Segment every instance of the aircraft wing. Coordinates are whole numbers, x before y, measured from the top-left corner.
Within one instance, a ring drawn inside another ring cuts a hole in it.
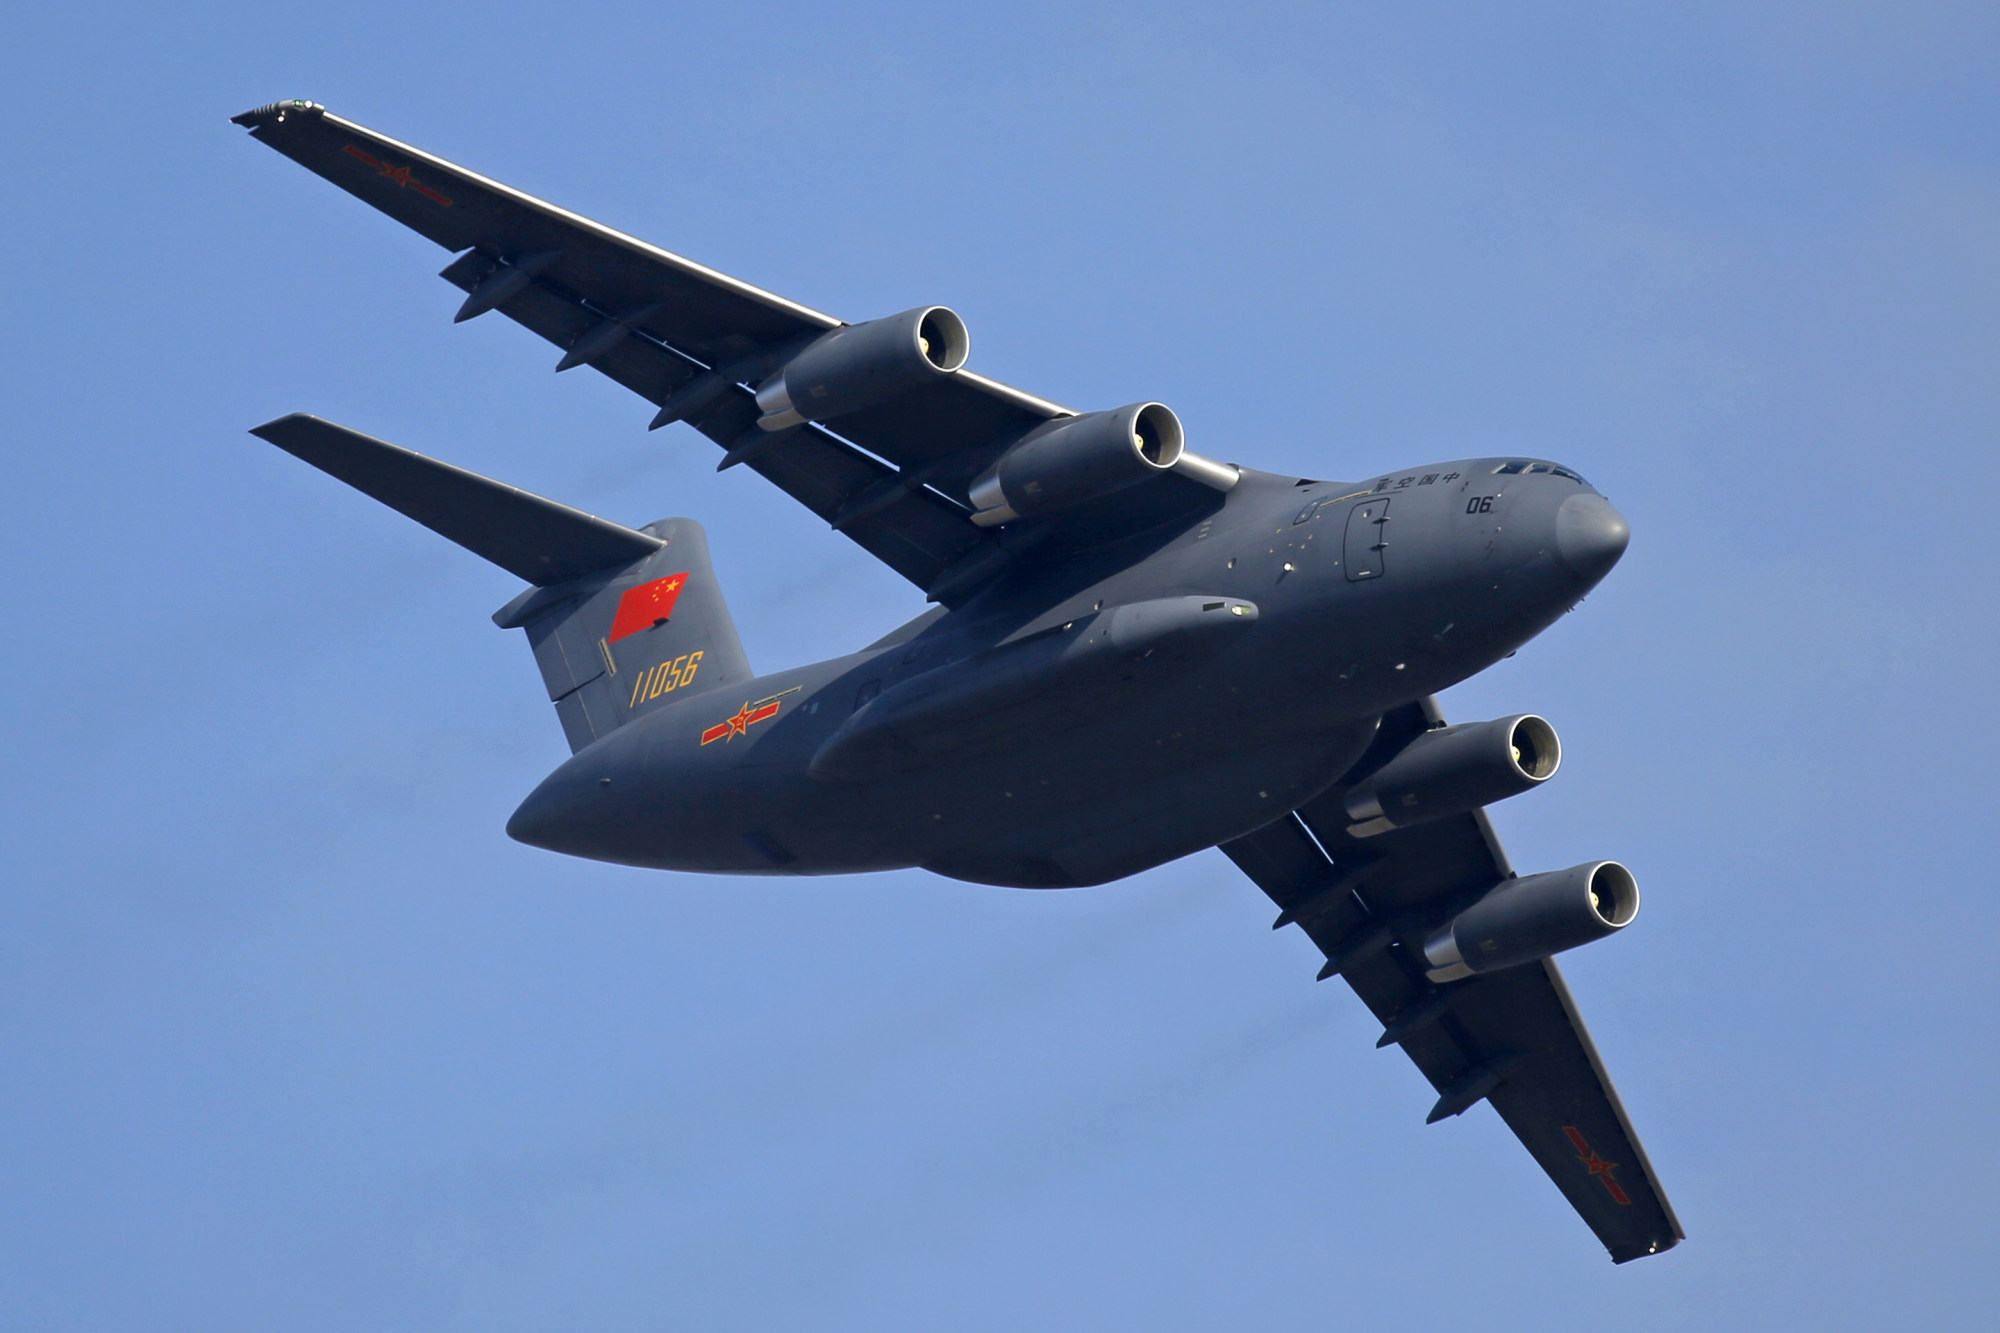
[[[1449,914],[1513,872],[1483,811],[1356,839],[1346,832],[1345,787],[1338,787],[1276,823],[1221,847],[1282,909],[1277,925],[1298,923],[1329,958],[1321,978],[1339,973],[1385,1026],[1379,1045],[1399,1044],[1439,1094],[1428,1119],[1434,1123],[1488,1100],[1619,1264],[1670,1248],[1684,1236],[1554,961],[1544,961],[1436,986],[1426,979],[1422,940]],[[1387,713],[1373,747],[1356,769],[1370,771],[1424,731],[1444,723],[1434,699]]]
[[[265,106],[232,118],[256,138],[459,256],[441,275],[470,295],[460,319],[494,308],[566,350],[559,368],[587,364],[661,407],[654,425],[684,419],[727,450],[722,466],[744,463],[772,481],[939,601],[951,603],[1007,559],[1002,535],[974,524],[958,496],[1015,438],[1070,410],[963,370],[889,403],[840,418],[840,435],[810,424],[775,432],[761,430],[752,390],[804,344],[842,321],[692,262],[342,119],[309,102]]]

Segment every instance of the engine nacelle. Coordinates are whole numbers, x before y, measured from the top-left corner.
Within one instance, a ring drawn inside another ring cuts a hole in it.
[[[1117,409],[1060,419],[1034,431],[1013,446],[970,487],[975,523],[987,527],[1068,507],[1117,491],[1175,467],[1183,456],[1185,436],[1176,414],[1160,403],[1140,403]]]
[[[1615,861],[1599,861],[1555,872],[1506,880],[1427,939],[1424,950],[1431,981],[1441,983],[1539,960],[1620,931],[1636,917],[1640,901],[1636,880],[1625,867]]]
[[[1486,722],[1446,727],[1422,733],[1382,768],[1351,788],[1344,802],[1352,836],[1367,837],[1395,828],[1459,814],[1536,787],[1554,775],[1560,765],[1561,745],[1553,728],[1541,717],[1521,714]]]
[[[758,389],[759,425],[768,431],[834,418],[885,402],[957,371],[966,363],[970,339],[963,321],[949,308],[934,306],[828,331],[791,359],[777,376]]]

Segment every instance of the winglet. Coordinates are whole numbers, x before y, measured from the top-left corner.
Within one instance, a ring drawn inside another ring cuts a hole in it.
[[[292,99],[258,107],[230,118],[232,123],[251,128],[282,122],[289,115],[319,116],[324,114],[325,109],[322,105],[301,99]]]

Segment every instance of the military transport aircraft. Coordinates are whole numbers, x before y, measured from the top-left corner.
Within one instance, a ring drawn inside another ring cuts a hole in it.
[[[750,666],[713,573],[701,525],[681,517],[629,529],[304,414],[269,422],[254,433],[517,575],[531,586],[493,616],[526,634],[572,753],[518,808],[507,832],[540,848],[629,865],[708,873],[810,875],[916,867],[979,883],[1044,889],[1099,884],[1217,845],[1327,956],[1319,978],[1342,977],[1434,1087],[1433,1123],[1489,1101],[1618,1263],[1666,1250],[1683,1234],[1551,956],[1627,926],[1640,903],[1633,876],[1612,860],[1517,876],[1482,807],[1547,782],[1561,761],[1557,733],[1534,714],[1448,726],[1431,695],[1507,656],[1574,606],[1622,556],[1628,526],[1577,473],[1547,461],[1502,457],[1435,462],[1349,483],[1276,476],[1190,452],[1175,413],[1157,402],[1080,413],[967,371],[967,327],[943,306],[850,325],[543,202],[298,100],[234,116],[254,137],[457,255],[441,275],[465,294],[458,321],[496,310],[562,348],[556,370],[591,366],[721,446],[720,468],[749,467],[921,589],[933,608],[877,642],[833,660],[759,676]]]

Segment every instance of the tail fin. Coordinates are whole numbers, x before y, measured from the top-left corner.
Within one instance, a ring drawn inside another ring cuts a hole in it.
[[[573,752],[631,720],[685,692],[697,692],[750,680],[753,674],[712,570],[704,530],[692,518],[663,519],[640,530],[661,544],[654,553],[618,568],[526,592],[493,615],[502,628],[524,627]]]
[[[493,616],[502,628],[524,628],[571,748],[580,749],[677,693],[735,684],[753,676],[732,619],[715,580],[702,527],[691,519],[667,519],[633,530],[308,415],[295,414],[256,428],[252,432],[535,585]]]

